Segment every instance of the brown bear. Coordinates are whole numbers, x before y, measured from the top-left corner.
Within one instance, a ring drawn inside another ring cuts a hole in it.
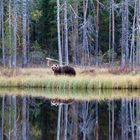
[[[74,68],[70,66],[66,65],[64,66],[54,65],[51,67],[54,72],[54,75],[63,75],[76,76],[76,72]]]

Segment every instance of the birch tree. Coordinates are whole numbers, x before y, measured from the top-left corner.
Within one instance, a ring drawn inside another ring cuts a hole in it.
[[[137,8],[136,10],[137,6],[137,0],[135,0],[134,7],[134,14],[133,18],[132,31],[131,43],[130,48],[130,54],[129,63],[131,68],[133,69],[135,64],[135,40],[136,30],[135,32],[136,28],[136,16]]]
[[[57,0],[57,27],[58,41],[58,46],[59,58],[59,62],[61,66],[62,64],[62,53],[61,42],[60,29],[60,2],[61,1]]]
[[[14,15],[13,13],[14,17],[14,28],[13,26],[14,30],[13,28],[14,32],[13,30],[14,36],[13,34],[14,38],[14,43],[13,54],[13,58],[12,65],[15,69],[17,65],[17,0],[13,0],[14,2],[13,11]]]
[[[5,60],[6,62],[5,57],[5,38],[4,25],[4,2],[5,1],[1,0],[1,30],[2,34],[1,32],[2,36],[2,61],[4,68],[6,64]]]
[[[136,21],[136,29],[137,27],[136,36],[136,62],[137,66],[140,66],[140,1],[138,0],[137,1],[137,8]]]
[[[114,11],[114,4],[115,6],[114,0],[111,1],[112,5],[111,11],[112,13],[112,66],[114,63],[114,57],[115,43],[115,24]]]
[[[83,0],[83,21],[84,19],[83,24],[83,38],[82,51],[82,65],[85,65],[86,63],[86,49],[88,46],[87,40],[88,42],[87,37],[87,12],[88,4],[88,0]]]
[[[64,42],[65,46],[65,62],[67,66],[69,63],[69,58],[68,54],[69,56],[68,45],[68,31],[67,18],[67,0],[64,0],[64,36],[65,42],[64,40],[65,44]]]
[[[11,69],[12,65],[12,27],[11,14],[11,0],[9,0],[9,8],[8,6],[9,10],[9,18],[8,25],[9,27],[8,26],[9,30],[9,66]]]
[[[23,27],[23,47],[22,45],[23,49],[23,67],[27,65],[27,0],[22,0],[23,4],[23,11],[22,9],[23,13],[23,16],[22,14],[23,18],[23,25],[22,23]]]
[[[121,48],[122,46],[121,59],[121,66],[123,67],[127,64],[128,64],[129,53],[128,44],[128,32],[129,34],[128,25],[128,0],[122,0],[122,41]]]
[[[78,37],[79,39],[78,34],[78,1],[77,0],[73,0],[72,7],[70,4],[71,12],[72,10],[71,15],[72,19],[71,17],[71,22],[73,23],[72,27],[71,40],[71,47],[73,50],[73,62],[75,65],[79,63],[79,59],[78,55],[79,57],[78,53],[79,55],[78,50],[78,44],[79,46],[78,41]]]
[[[98,66],[99,64],[99,2],[100,1],[96,0],[96,38],[95,51],[95,65]]]

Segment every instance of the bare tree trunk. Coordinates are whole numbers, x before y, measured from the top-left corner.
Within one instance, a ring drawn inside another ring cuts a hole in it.
[[[138,0],[137,1],[137,12],[136,25],[137,30],[136,33],[137,38],[136,39],[136,65],[139,66],[140,66],[140,1]]]
[[[88,0],[84,0],[83,3],[83,11],[84,15],[83,30],[83,40],[82,55],[82,65],[85,65],[88,61],[89,66],[90,65],[89,52],[88,44],[87,29],[87,16],[88,4]],[[88,60],[87,58],[88,56]]]
[[[72,4],[74,8],[73,7],[74,14],[74,18],[72,20],[74,21],[73,24],[72,39],[71,43],[73,50],[73,60],[74,64],[76,64],[77,65],[79,61],[78,55],[79,57],[78,52],[78,1],[77,0],[73,0],[73,4]]]
[[[30,9],[29,4],[29,0],[27,0],[27,64],[29,62],[29,58],[30,46],[30,18],[29,14],[30,10],[29,7]]]
[[[59,58],[59,62],[61,66],[62,64],[62,55],[61,42],[60,29],[60,2],[61,1],[57,0],[57,26],[58,40],[58,44]]]
[[[4,5],[3,0],[1,0],[1,22],[2,28],[1,26],[2,34],[2,58],[3,66],[5,67],[6,64],[5,59],[5,39],[4,26]]]
[[[12,35],[11,37],[12,33],[11,20],[11,0],[9,0],[9,66],[11,69],[12,65]]]
[[[135,44],[135,28],[136,24],[135,26],[136,22],[135,24],[136,20],[136,11],[137,5],[136,7],[137,3],[137,0],[135,1],[134,12],[133,20],[132,33],[131,43],[130,50],[130,56],[129,60],[130,66],[133,70],[134,66],[135,63],[134,62],[135,54],[134,56],[134,52],[135,48],[134,50]]]
[[[14,43],[13,56],[13,60],[12,65],[15,69],[17,65],[17,0],[14,0],[14,8],[13,6],[14,14]]]
[[[112,12],[111,6],[112,8],[112,4],[111,0],[109,0],[109,64],[111,64],[111,55],[112,51],[111,50],[111,45],[112,47],[111,43],[112,37],[111,39],[112,31],[112,26],[111,22],[112,20],[112,16],[111,18],[112,13],[111,10]]]
[[[100,1],[96,0],[97,5],[96,6],[96,39],[95,52],[95,63],[97,67],[99,64],[99,2]]]
[[[23,19],[22,23],[23,29],[23,43],[22,41],[23,47],[22,45],[23,49],[22,52],[23,50],[23,62],[22,63],[24,68],[27,64],[27,37],[26,39],[27,33],[27,0],[22,0],[23,6]]]
[[[128,64],[128,60],[129,56],[127,55],[129,55],[128,44],[128,1],[126,0],[122,0],[122,45],[121,60],[121,66],[123,67],[127,66],[125,65]]]
[[[112,66],[114,63],[114,57],[115,43],[115,25],[114,12],[114,0],[112,0]]]
[[[65,62],[68,66],[69,62],[69,58],[68,54],[69,56],[68,45],[68,31],[67,18],[67,0],[64,0],[64,35],[65,39],[64,37],[65,41]]]

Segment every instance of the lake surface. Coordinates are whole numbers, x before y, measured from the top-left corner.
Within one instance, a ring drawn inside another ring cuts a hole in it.
[[[100,100],[99,101],[96,94],[95,99],[90,94],[91,99],[89,98],[81,100],[77,100],[72,98],[66,99],[60,99],[55,97],[47,99],[47,95],[40,97],[30,96],[23,96],[26,95],[21,93],[13,95],[15,90],[13,90],[12,92],[7,91],[1,91],[0,104],[0,140],[47,140],[140,140],[140,99],[136,96],[130,96],[126,98],[124,96],[115,98],[110,97]],[[101,90],[99,94],[102,94]]]

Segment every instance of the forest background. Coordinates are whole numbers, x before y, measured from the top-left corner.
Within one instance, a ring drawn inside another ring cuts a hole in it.
[[[59,60],[59,64],[70,64],[86,66],[119,66],[124,67],[128,66],[132,68],[140,65],[140,1],[138,0],[75,0],[12,0],[1,0],[0,5],[0,41],[1,65],[11,67],[23,66],[24,67],[28,65],[39,64],[45,64],[47,57]]]

